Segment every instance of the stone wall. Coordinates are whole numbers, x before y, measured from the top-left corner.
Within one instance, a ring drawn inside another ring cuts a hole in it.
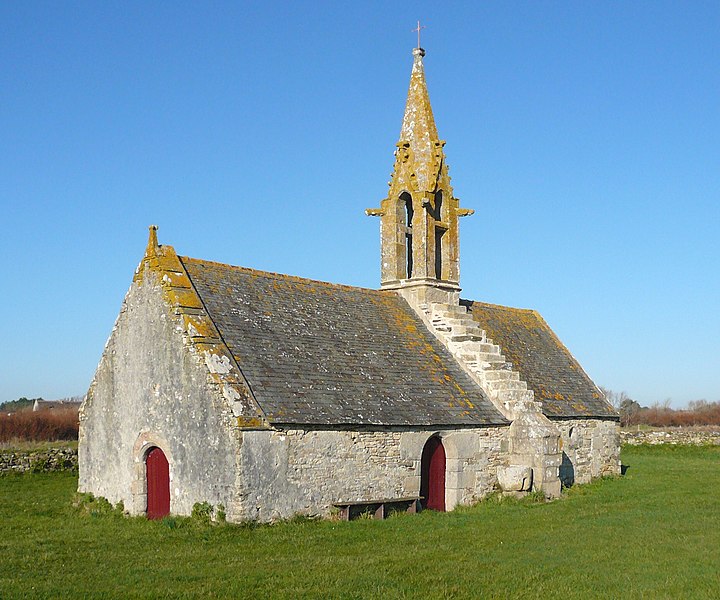
[[[52,449],[34,451],[0,452],[0,473],[19,472],[51,472],[78,469],[78,455],[77,450],[70,448],[50,448]]]
[[[563,484],[567,486],[577,483],[587,483],[593,478],[620,473],[620,449],[619,422],[611,420],[589,419],[553,420],[560,431],[562,446],[562,462],[560,468],[560,478]]]
[[[121,501],[132,514],[143,514],[146,509],[145,455],[154,446],[160,447],[168,458],[170,473],[170,509],[173,514],[190,515],[194,503],[205,501],[226,506],[229,517],[233,514],[232,500],[235,489],[237,446],[235,423],[230,405],[208,382],[209,375],[202,356],[184,339],[182,322],[163,299],[162,290],[157,281],[148,275],[142,283],[132,283],[80,413],[79,458],[79,491],[102,496],[114,504]]]
[[[622,443],[632,445],[648,444],[653,445],[664,444],[679,445],[677,444],[690,445],[720,445],[720,428],[698,427],[685,427],[681,428],[670,428],[662,430],[621,430],[620,435]]]
[[[325,515],[332,511],[332,503],[375,500],[419,495],[422,451],[427,440],[435,434],[441,438],[446,454],[446,508],[451,509],[460,504],[469,504],[495,489],[498,466],[502,463],[501,440],[508,428],[489,428],[429,431],[394,429],[383,431],[338,431],[318,430],[252,431],[243,433],[241,471],[238,503],[242,508],[241,519],[266,521],[289,517],[295,514]]]

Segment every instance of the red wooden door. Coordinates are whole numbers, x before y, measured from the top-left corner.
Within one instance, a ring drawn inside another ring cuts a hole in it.
[[[164,454],[160,448],[155,447],[147,454],[146,461],[147,493],[147,517],[150,519],[160,519],[169,514],[170,506],[169,464]]]
[[[445,452],[441,440],[434,436],[429,439],[424,448],[422,456],[421,467],[421,496],[423,497],[422,504],[423,508],[440,511],[445,511],[445,482],[446,460]]]

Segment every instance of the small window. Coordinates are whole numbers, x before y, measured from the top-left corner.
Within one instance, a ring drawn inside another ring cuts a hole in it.
[[[414,215],[414,211],[412,202],[412,198],[410,194],[405,192],[399,197],[405,206],[405,225],[408,227],[412,227],[412,224]]]
[[[400,196],[400,200],[405,204],[405,242],[406,264],[406,277],[411,279],[413,270],[413,247],[412,224],[414,213],[411,194],[405,192]]]
[[[443,277],[443,245],[442,240],[446,230],[440,227],[435,227],[435,278],[441,280]]]

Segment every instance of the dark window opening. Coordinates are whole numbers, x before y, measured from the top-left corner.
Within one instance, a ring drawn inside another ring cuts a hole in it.
[[[445,230],[436,226],[435,233],[435,279],[443,279],[443,255],[442,240]]]
[[[412,224],[414,215],[414,211],[412,201],[412,197],[405,191],[400,197],[401,201],[405,203],[405,242],[406,264],[406,272],[407,278],[411,278],[413,270],[413,247]]]
[[[405,235],[406,241],[406,253],[407,263],[406,268],[407,274],[407,278],[411,278],[413,270],[413,247],[412,234],[409,233]]]
[[[412,223],[414,214],[411,195],[407,193],[403,193],[400,198],[405,202],[406,216],[406,227],[412,227]]]
[[[434,218],[438,221],[442,221],[442,211],[443,195],[442,191],[437,191],[435,194],[435,205]]]

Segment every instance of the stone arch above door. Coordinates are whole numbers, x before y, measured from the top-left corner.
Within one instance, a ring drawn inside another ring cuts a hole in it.
[[[423,448],[431,437],[438,436],[442,441],[446,456],[446,485],[445,510],[452,510],[459,504],[464,504],[475,500],[476,470],[487,468],[488,443],[481,447],[481,435],[477,429],[461,430],[411,431],[402,433],[400,441],[400,455],[402,460],[412,460],[415,466],[414,476],[407,481],[405,492],[409,495],[419,494],[421,481],[421,460]],[[487,434],[483,439],[488,440]]]
[[[173,456],[167,441],[159,432],[140,432],[132,449],[134,476],[131,487],[132,501],[132,506],[128,508],[130,513],[136,515],[145,514],[147,506],[147,495],[146,458],[149,451],[156,447],[162,451],[169,465],[169,473],[171,504],[172,506]]]

